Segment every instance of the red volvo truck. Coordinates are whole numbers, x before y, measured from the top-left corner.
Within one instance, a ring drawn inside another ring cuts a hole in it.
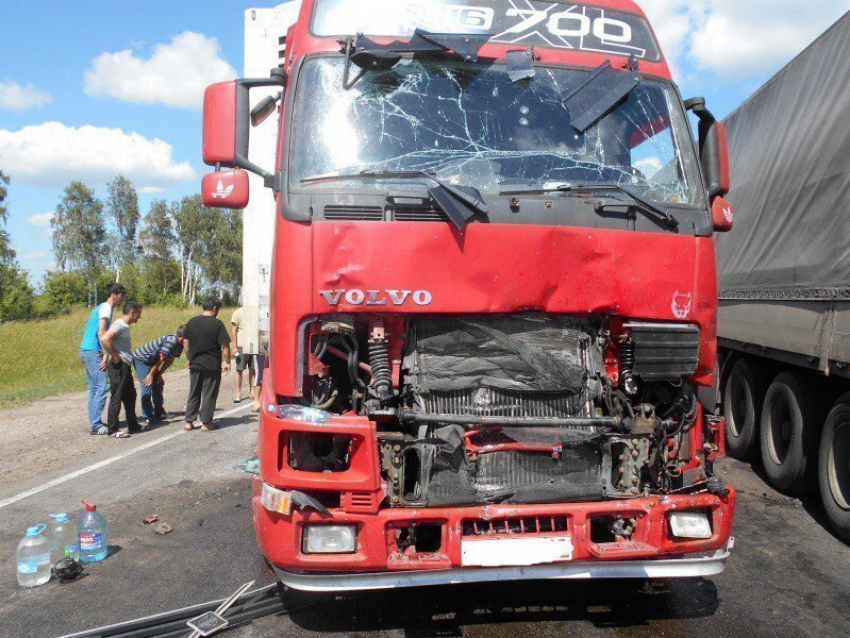
[[[735,491],[714,473],[714,462],[724,454],[724,422],[715,411],[717,286],[713,235],[731,228],[731,211],[722,196],[730,189],[724,131],[699,98],[683,102],[645,14],[630,0],[595,0],[588,3],[497,0],[304,0],[296,23],[278,37],[286,52],[268,77],[220,83],[206,89],[203,160],[216,169],[202,181],[206,204],[244,209],[249,199],[247,170],[260,176],[268,190],[252,197],[274,199],[269,365],[264,378],[258,444],[261,472],[254,482],[253,515],[259,546],[284,583],[301,590],[345,590],[520,579],[708,576],[722,572],[731,548]],[[249,129],[277,113],[276,165],[258,166],[249,156]],[[699,120],[699,140],[690,133],[688,111]],[[251,108],[250,90],[267,95]]]

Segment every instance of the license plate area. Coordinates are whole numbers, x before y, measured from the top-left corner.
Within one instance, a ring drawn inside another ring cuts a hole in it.
[[[462,566],[467,567],[514,567],[556,563],[572,560],[573,546],[570,536],[560,535],[556,536],[539,536],[519,538],[503,537],[480,539],[465,539],[461,542]]]

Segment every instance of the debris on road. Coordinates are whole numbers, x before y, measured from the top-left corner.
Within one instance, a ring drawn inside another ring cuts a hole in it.
[[[157,515],[153,515],[145,518],[143,521],[145,525],[149,525],[159,520]]]
[[[155,530],[155,534],[163,536],[173,531],[172,526],[166,522],[162,522],[157,526]]]
[[[232,468],[238,471],[254,475],[259,474],[259,460],[255,453],[255,455],[243,462],[235,465]]]
[[[82,562],[71,557],[67,557],[58,561],[53,568],[53,573],[61,584],[73,582],[83,575],[84,568]]]

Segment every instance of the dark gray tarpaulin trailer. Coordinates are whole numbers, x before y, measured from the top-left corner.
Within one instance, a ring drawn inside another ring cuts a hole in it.
[[[717,237],[720,286],[719,335],[723,346],[758,350],[827,372],[844,372],[842,363],[850,362],[850,12],[736,110],[727,120],[731,159],[732,189],[728,197],[735,209],[735,227],[730,234]]]

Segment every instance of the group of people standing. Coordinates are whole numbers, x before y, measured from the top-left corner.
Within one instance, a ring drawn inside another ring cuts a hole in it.
[[[190,385],[185,414],[185,430],[194,430],[199,419],[201,430],[215,430],[213,418],[223,373],[229,373],[231,368],[231,338],[224,324],[217,317],[222,306],[220,300],[208,299],[202,303],[202,314],[191,319],[172,333],[163,335],[133,350],[131,342],[131,326],[141,320],[143,308],[141,303],[126,300],[126,288],[116,283],[107,288],[107,300],[93,309],[86,324],[80,346],[80,358],[85,368],[88,387],[88,415],[91,434],[125,438],[169,418],[164,406],[164,373],[185,350],[189,361]],[[137,394],[133,377],[133,369],[140,383],[142,419],[138,418],[136,412]],[[123,406],[128,431],[120,431],[119,418]],[[106,423],[101,419],[108,398]],[[113,313],[120,308],[121,316],[113,321]],[[234,324],[234,335],[238,340],[237,332]],[[241,373],[238,386],[241,393]]]

